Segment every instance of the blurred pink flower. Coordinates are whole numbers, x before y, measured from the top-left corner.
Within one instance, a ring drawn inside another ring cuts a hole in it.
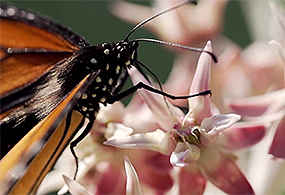
[[[162,17],[157,18],[151,22],[147,23],[145,26],[155,33],[160,39],[180,44],[189,45],[198,45],[204,43],[205,41],[214,37],[220,32],[223,20],[224,10],[228,0],[214,0],[210,1],[204,0],[200,0],[198,5],[189,4],[166,14]],[[144,6],[124,1],[117,1],[112,4],[112,12],[118,17],[129,22],[136,24],[160,11],[172,7],[179,2],[176,0],[164,1],[158,0],[153,1],[153,7]]]
[[[234,112],[239,114],[246,120],[264,121],[268,123],[272,122],[276,123],[272,129],[276,131],[271,145],[269,150],[269,154],[271,154],[276,158],[285,158],[285,149],[284,151],[285,143],[285,90],[284,86],[285,82],[284,76],[285,68],[285,44],[284,38],[285,34],[285,28],[284,30],[285,22],[285,9],[279,6],[278,2],[271,2],[271,9],[274,16],[274,27],[277,40],[281,41],[281,44],[275,41],[271,41],[267,47],[271,47],[275,46],[278,50],[280,55],[278,56],[275,52],[275,58],[282,62],[280,67],[283,68],[279,71],[283,76],[283,80],[279,82],[281,89],[268,93],[261,95],[246,98],[232,99],[227,99],[225,102],[226,106]],[[273,80],[271,84],[275,84]]]
[[[104,144],[122,148],[137,148],[157,151],[170,156],[170,161],[173,166],[181,167],[179,175],[184,178],[187,177],[197,183],[197,185],[190,185],[186,189],[184,182],[189,182],[179,178],[180,183],[178,184],[181,188],[179,193],[186,192],[191,193],[196,192],[203,193],[205,186],[205,181],[208,180],[226,193],[234,194],[254,194],[253,190],[247,180],[234,162],[235,156],[227,151],[239,149],[254,145],[264,137],[266,127],[258,124],[253,124],[245,126],[231,126],[240,119],[240,116],[235,114],[219,114],[217,109],[211,104],[209,96],[200,96],[189,99],[189,112],[185,115],[179,109],[168,102],[166,103],[162,96],[143,90],[139,90],[138,93],[151,110],[159,125],[158,130],[142,133],[138,133],[123,137],[107,140]],[[211,56],[203,52],[199,59],[197,68],[190,90],[190,94],[208,90],[210,83],[210,74]],[[134,84],[140,81],[148,82],[133,68],[130,68],[129,72]],[[212,51],[210,42],[208,42],[204,50]],[[139,121],[139,117],[136,121],[132,121],[135,123]]]

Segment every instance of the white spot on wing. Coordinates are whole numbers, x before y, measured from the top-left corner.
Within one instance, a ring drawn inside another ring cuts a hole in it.
[[[97,84],[98,83],[102,81],[102,79],[98,76],[96,79]],[[95,89],[96,89],[96,88],[95,87]],[[97,87],[97,89],[98,89],[98,88]]]
[[[116,74],[119,74],[121,68],[122,67],[118,66],[116,68]]]
[[[82,99],[87,99],[88,95],[85,93],[82,94]]]
[[[7,9],[7,13],[10,17],[11,16],[15,15],[16,11],[14,8],[9,8]]]
[[[108,82],[110,86],[111,85],[113,84],[113,79],[111,77]]]
[[[94,58],[91,58],[90,61],[92,64],[96,64],[97,62],[98,61]]]

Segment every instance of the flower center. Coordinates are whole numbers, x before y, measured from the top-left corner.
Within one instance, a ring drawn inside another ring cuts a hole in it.
[[[196,145],[197,146],[201,149],[204,147],[200,140],[201,134],[201,127],[197,125],[193,125],[195,124],[193,120],[191,120],[190,124],[189,121],[183,124],[180,123],[175,125],[174,128],[176,130],[174,134],[174,137],[177,142],[182,142]]]

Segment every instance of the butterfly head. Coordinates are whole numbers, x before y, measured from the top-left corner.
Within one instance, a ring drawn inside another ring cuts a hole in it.
[[[126,68],[130,67],[137,58],[137,49],[139,45],[138,42],[132,42],[120,41],[118,42],[117,42],[113,48],[113,49],[117,56],[117,58],[120,64],[124,64]]]

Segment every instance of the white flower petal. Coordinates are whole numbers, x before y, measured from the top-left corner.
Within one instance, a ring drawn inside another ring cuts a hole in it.
[[[202,128],[200,140],[204,146],[208,146],[211,145],[216,142],[219,133],[224,130],[228,128],[238,121],[241,118],[240,115],[234,114],[229,114],[225,115],[215,115],[211,117],[207,118],[205,118],[202,122],[201,126]]]
[[[222,115],[215,115],[211,117],[207,118],[205,118],[202,122],[201,127],[205,129],[206,130],[208,134],[215,134],[224,130],[231,126],[235,123],[240,120],[241,116],[236,114],[228,114],[224,115],[220,114]]]
[[[169,133],[166,133],[159,129],[157,130],[153,132],[136,134],[124,137],[106,141],[105,140],[104,144],[120,148],[133,148],[146,149],[154,151],[158,151],[164,154],[167,153],[168,155],[170,149],[161,147],[165,146],[166,137],[170,137]]]
[[[63,176],[63,177],[65,181],[69,188],[69,192],[73,195],[93,195],[93,194],[84,188],[84,187],[74,180],[70,179],[64,175]]]
[[[125,156],[124,158],[124,162],[126,174],[127,175],[126,190],[126,194],[129,195],[141,195],[142,193],[139,181],[139,179],[136,172],[129,159]]]
[[[200,149],[195,145],[190,144],[186,145],[185,143],[180,142],[176,144],[178,145],[177,146],[174,152],[173,151],[170,157],[170,163],[174,166],[180,167],[184,167],[188,165],[189,163],[197,161],[200,157]]]

